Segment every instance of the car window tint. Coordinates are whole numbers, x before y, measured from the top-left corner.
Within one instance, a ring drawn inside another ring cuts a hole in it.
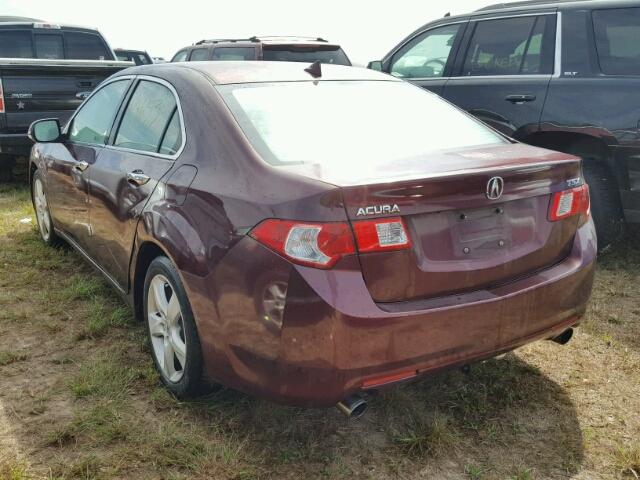
[[[196,49],[191,52],[190,61],[201,61],[208,60],[209,54],[209,53],[208,49],[200,48],[201,49]]]
[[[63,41],[61,35],[40,34],[35,36],[35,45],[37,58],[44,59],[63,59],[64,57]]]
[[[640,8],[625,8],[602,10],[594,10],[593,17],[596,43],[599,62],[603,73],[614,75],[640,75]]]
[[[100,37],[96,35],[78,32],[65,32],[66,52],[67,59],[76,59],[99,60],[112,59],[112,55],[108,51],[105,45]]]
[[[174,62],[182,62],[186,61],[188,55],[188,51],[187,50],[184,50],[180,51],[175,55],[171,61]]]
[[[33,50],[31,32],[23,31],[0,31],[0,57],[5,58],[33,58],[34,54]]]
[[[99,90],[83,104],[80,110],[73,120],[69,135],[69,139],[74,142],[96,145],[104,145],[108,137],[117,111],[127,88],[130,82],[129,80],[123,80],[110,83]]]
[[[180,148],[182,143],[182,134],[179,113],[175,108],[170,121],[163,138],[159,151],[159,153],[170,155],[176,154]]]
[[[121,147],[148,152],[158,152],[164,135],[171,121],[177,105],[173,93],[165,86],[155,82],[142,80],[138,85],[127,106],[118,131],[114,145]]]
[[[212,60],[227,61],[234,61],[255,60],[255,48],[251,47],[218,47],[214,49]]]
[[[420,35],[409,42],[396,53],[393,58],[390,73],[395,76],[405,78],[418,78],[441,77],[444,73],[444,69],[460,26],[456,24],[433,29]]]
[[[346,55],[340,47],[330,45],[326,46],[322,45],[310,46],[312,47],[303,46],[263,45],[263,59],[266,61],[276,61],[299,62],[310,63],[318,61],[324,64],[330,64],[352,66]]]
[[[527,16],[483,21],[477,23],[467,51],[462,73],[463,76],[514,75],[551,73],[553,63],[549,61],[554,52],[546,47],[546,39],[552,37],[554,24],[550,23],[546,16]]]

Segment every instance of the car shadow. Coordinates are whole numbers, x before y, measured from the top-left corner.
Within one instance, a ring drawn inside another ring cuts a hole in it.
[[[335,409],[306,409],[280,406],[226,389],[221,390],[195,400],[190,406],[198,416],[205,415],[211,423],[221,426],[226,435],[244,440],[247,451],[264,452],[267,448],[271,465],[285,469],[296,463],[305,470],[313,466],[330,470],[348,471],[350,466],[380,468],[382,454],[390,469],[436,474],[447,470],[456,477],[469,474],[468,469],[489,470],[506,477],[509,472],[534,471],[542,478],[570,475],[578,471],[583,459],[583,439],[574,405],[560,386],[514,354],[509,354],[500,359],[494,359],[472,366],[470,373],[455,370],[389,389],[370,398],[368,411],[360,420],[347,419]]]
[[[640,225],[629,225],[625,236],[598,256],[598,273],[589,305],[584,321],[584,328],[589,332],[602,338],[607,344],[621,343],[640,352],[640,289],[638,285],[638,275],[640,271]]]

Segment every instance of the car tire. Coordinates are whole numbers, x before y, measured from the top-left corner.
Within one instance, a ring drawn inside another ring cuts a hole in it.
[[[62,243],[61,239],[55,232],[52,218],[50,212],[45,183],[40,171],[36,170],[32,176],[31,190],[32,202],[36,216],[36,220],[40,236],[44,243],[50,246],[56,246]]]
[[[624,218],[617,182],[606,165],[598,161],[583,157],[583,172],[590,191],[591,203],[591,214],[595,224],[598,242],[598,250],[601,252],[621,238],[624,232],[625,226]]]
[[[159,256],[152,261],[146,273],[144,285],[143,305],[144,317],[147,324],[150,347],[155,366],[166,388],[179,398],[188,398],[198,393],[202,387],[202,375],[203,367],[201,346],[192,310],[183,284],[176,268],[167,257]]]

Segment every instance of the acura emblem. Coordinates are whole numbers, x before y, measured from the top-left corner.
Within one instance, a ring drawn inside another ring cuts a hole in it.
[[[488,181],[486,191],[486,195],[488,199],[493,200],[498,200],[502,196],[504,185],[504,180],[500,177],[493,177]]]

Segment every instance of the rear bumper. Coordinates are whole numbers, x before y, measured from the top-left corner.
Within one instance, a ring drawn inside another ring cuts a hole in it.
[[[20,155],[29,156],[31,148],[33,144],[26,133],[12,134],[0,133],[0,154]]]
[[[383,377],[392,377],[399,373],[421,375],[494,356],[535,340],[552,337],[575,323],[585,310],[593,282],[596,251],[595,232],[591,221],[579,229],[570,256],[555,266],[500,288],[440,299],[379,306],[373,302],[363,280],[357,258],[346,258],[330,272],[297,266],[289,275],[289,289],[282,330],[265,327],[255,297],[256,289],[251,303],[245,302],[235,287],[232,296],[219,292],[217,307],[220,325],[215,342],[209,340],[207,321],[198,320],[206,368],[211,376],[235,388],[285,403],[309,406],[329,406]],[[250,249],[241,253],[244,258],[271,255],[249,238],[240,242],[233,250]],[[281,277],[285,261],[276,256],[268,271]],[[234,279],[226,270],[226,280]],[[221,344],[220,332],[225,337]]]

